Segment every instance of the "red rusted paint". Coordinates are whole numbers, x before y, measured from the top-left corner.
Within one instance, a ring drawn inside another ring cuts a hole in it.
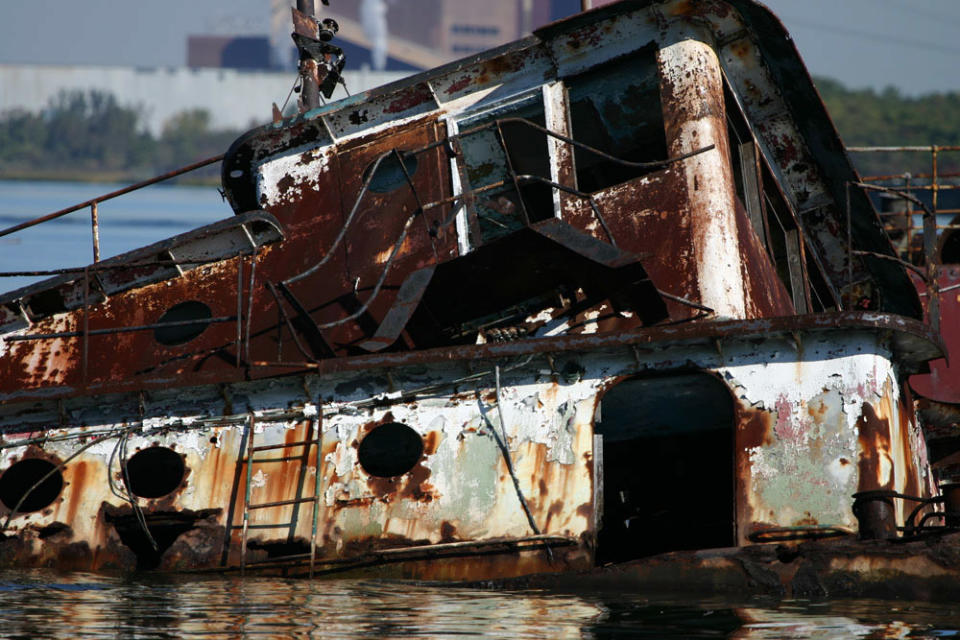
[[[390,102],[384,110],[384,113],[391,114],[402,113],[420,105],[429,102],[433,100],[432,94],[428,85],[424,84],[416,85],[403,92],[396,98]]]
[[[451,95],[458,92],[469,86],[473,81],[473,77],[469,74],[465,74],[463,77],[449,85],[444,92]]]
[[[910,385],[921,396],[943,403],[960,404],[960,327],[960,290],[955,289],[939,294],[940,324],[940,332],[946,348],[946,358],[935,360],[929,363],[931,370],[929,374],[915,375],[910,378]],[[953,265],[941,268],[938,279],[938,286],[940,290],[960,284],[960,267]],[[926,287],[918,277],[913,280],[921,294],[929,293]],[[928,296],[922,296],[922,300],[927,304]]]

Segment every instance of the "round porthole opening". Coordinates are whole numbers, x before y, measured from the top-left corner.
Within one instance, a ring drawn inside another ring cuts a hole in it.
[[[50,461],[38,458],[30,458],[15,463],[0,476],[0,500],[10,510],[16,509],[18,513],[26,513],[38,511],[52,504],[60,494],[64,483],[61,471]]]
[[[368,190],[375,193],[386,193],[391,192],[407,184],[407,178],[404,172],[404,166],[411,179],[415,174],[418,167],[418,160],[415,154],[407,152],[398,152],[403,159],[402,167],[396,153],[391,153],[381,159],[378,166],[376,158],[366,169],[363,174],[364,183],[370,178]],[[377,169],[371,179],[370,174],[376,165]]]
[[[182,456],[171,449],[159,446],[154,446],[140,451],[135,454],[125,464],[126,480],[131,493],[142,498],[158,498],[173,492],[182,483],[185,473],[185,466]]]
[[[409,472],[418,462],[423,452],[423,440],[417,432],[407,425],[395,421],[377,426],[364,437],[359,446],[358,457],[360,465],[369,475],[377,477],[396,477]]]
[[[197,301],[188,301],[176,305],[167,310],[157,321],[158,325],[166,324],[169,326],[159,326],[154,331],[155,340],[161,344],[169,346],[174,346],[184,344],[194,339],[203,333],[209,325],[212,317],[211,309],[204,303]]]

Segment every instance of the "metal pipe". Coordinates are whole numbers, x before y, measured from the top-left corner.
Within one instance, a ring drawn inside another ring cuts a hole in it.
[[[932,166],[931,179],[932,197],[932,208],[933,212],[936,212],[938,207],[938,151],[939,147],[935,145],[931,146]]]
[[[306,58],[301,53],[300,64],[300,71],[302,80],[301,91],[301,103],[304,111],[308,111],[319,107],[319,88],[313,71],[316,71],[316,62]],[[314,0],[297,0],[297,9],[311,18],[315,20],[315,9]]]
[[[95,263],[99,262],[100,258],[99,222],[98,219],[98,202],[94,201],[91,205],[91,219],[93,239],[93,262]]]
[[[254,413],[250,413],[246,424],[247,434],[247,454],[244,460],[239,461],[246,465],[244,509],[242,519],[241,552],[241,575],[244,573],[246,564],[247,536],[250,526],[249,519],[249,515],[252,491],[252,465],[250,450],[253,446],[255,423]]]
[[[82,383],[85,387],[88,382],[89,340],[89,295],[90,287],[89,270],[84,269],[83,280],[83,300],[82,333],[82,343],[81,347],[82,355]]]
[[[197,266],[222,262],[232,256],[225,258],[217,258],[205,260],[172,260],[110,264],[100,263],[84,267],[68,268],[49,270],[19,271],[12,271],[0,272],[0,277],[52,276],[82,274],[86,271],[96,273],[150,267]]]
[[[848,294],[847,307],[854,307],[855,303],[853,299],[852,287],[853,281],[853,263],[852,240],[851,196],[850,191],[851,183],[847,182],[845,191],[846,201],[846,220],[847,280],[846,285],[848,289],[847,296]],[[841,294],[840,305],[844,304]]]
[[[1,230],[0,237],[2,237],[82,209],[97,203],[112,199],[125,194],[172,178],[221,161],[225,155],[221,154],[192,164],[155,177],[123,188],[98,197],[35,219]]]
[[[581,0],[581,10],[582,12],[589,11],[592,7],[592,0]]]
[[[312,517],[311,540],[310,554],[309,577],[313,578],[314,564],[316,556],[320,504],[321,484],[322,473],[321,468],[323,461],[322,444],[323,440],[322,425],[323,412],[321,407],[318,411],[318,416],[315,421],[316,427],[316,435],[315,478]]]
[[[147,325],[78,331],[41,334],[34,334],[14,336],[10,336],[4,339],[11,342],[47,339],[68,338],[97,335],[107,335],[119,333],[126,333],[139,331],[154,330],[160,328],[229,322],[237,320],[232,316],[219,317],[168,322]]]
[[[853,146],[847,148],[847,152],[901,152],[905,151],[910,152],[924,152],[931,151],[932,147],[928,146]],[[937,146],[936,148],[942,151],[960,151],[960,146],[956,145],[952,146]]]

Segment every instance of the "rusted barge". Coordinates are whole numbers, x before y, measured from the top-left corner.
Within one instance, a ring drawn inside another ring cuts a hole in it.
[[[895,538],[897,528],[943,523],[943,501],[907,378],[944,354],[934,313],[928,323],[909,266],[896,253],[786,32],[771,12],[752,0],[641,0],[618,2],[543,28],[525,40],[250,131],[223,158],[222,181],[234,218],[0,296],[0,499],[4,521],[0,565],[83,569],[254,570],[316,575],[349,572],[414,578],[471,580],[581,570],[679,550],[725,549],[736,554],[768,541],[864,534]],[[330,89],[343,65],[315,22],[298,15],[298,30],[307,88]],[[933,232],[923,278],[937,277]],[[869,516],[863,529],[853,512],[854,493]]]

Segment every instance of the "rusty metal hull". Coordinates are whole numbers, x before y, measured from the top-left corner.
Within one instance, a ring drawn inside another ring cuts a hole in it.
[[[599,515],[594,436],[603,398],[624,381],[699,370],[721,379],[733,399],[735,434],[730,471],[735,480],[735,536],[740,545],[753,533],[779,527],[855,527],[849,495],[877,487],[929,496],[934,486],[924,459],[923,439],[892,362],[938,353],[919,328],[894,318],[864,314],[834,318],[828,325],[847,324],[849,329],[822,328],[801,319],[778,323],[727,323],[722,332],[679,332],[672,341],[639,333],[627,340],[540,341],[539,349],[472,347],[475,357],[449,359],[441,352],[394,365],[215,386],[3,405],[0,423],[5,432],[4,468],[28,456],[62,463],[63,489],[50,506],[10,517],[0,548],[0,560],[7,566],[55,566],[93,571],[150,567],[167,570],[238,569],[309,573],[311,541],[315,541],[314,573],[353,571],[432,579],[475,579],[589,568],[594,562]],[[185,461],[183,479],[169,495],[137,501],[148,527],[165,547],[152,553],[145,545],[123,486],[121,457],[158,447],[171,448]],[[408,472],[391,478],[372,476],[358,459],[359,444],[380,425],[400,422],[422,437],[423,452]],[[276,458],[247,464],[252,433],[256,447],[276,447],[253,458]],[[524,514],[520,499],[528,506],[536,531]],[[318,507],[316,530],[311,523],[314,504]],[[248,515],[244,552],[243,513]],[[244,504],[277,506],[247,510]],[[695,513],[686,524],[697,527]]]
[[[462,580],[581,570],[674,549],[736,546],[793,535],[815,537],[856,532],[852,494],[883,491],[930,501],[938,491],[905,377],[944,353],[924,324],[916,295],[863,194],[843,197],[854,175],[806,74],[776,19],[752,1],[648,1],[619,3],[540,31],[525,41],[247,133],[223,157],[223,187],[237,217],[0,297],[0,518],[0,565],[106,570],[261,571],[314,575],[351,573]],[[896,503],[886,530],[914,523],[910,505]]]
[[[759,595],[780,598],[814,599],[831,598],[884,598],[930,602],[955,602],[960,592],[960,564],[957,560],[958,534],[913,541],[881,544],[854,541],[818,541],[784,545],[768,545],[689,552],[675,552],[615,566],[567,575],[542,575],[498,582],[504,588],[539,588],[614,591],[630,590],[676,594],[702,594]]]

